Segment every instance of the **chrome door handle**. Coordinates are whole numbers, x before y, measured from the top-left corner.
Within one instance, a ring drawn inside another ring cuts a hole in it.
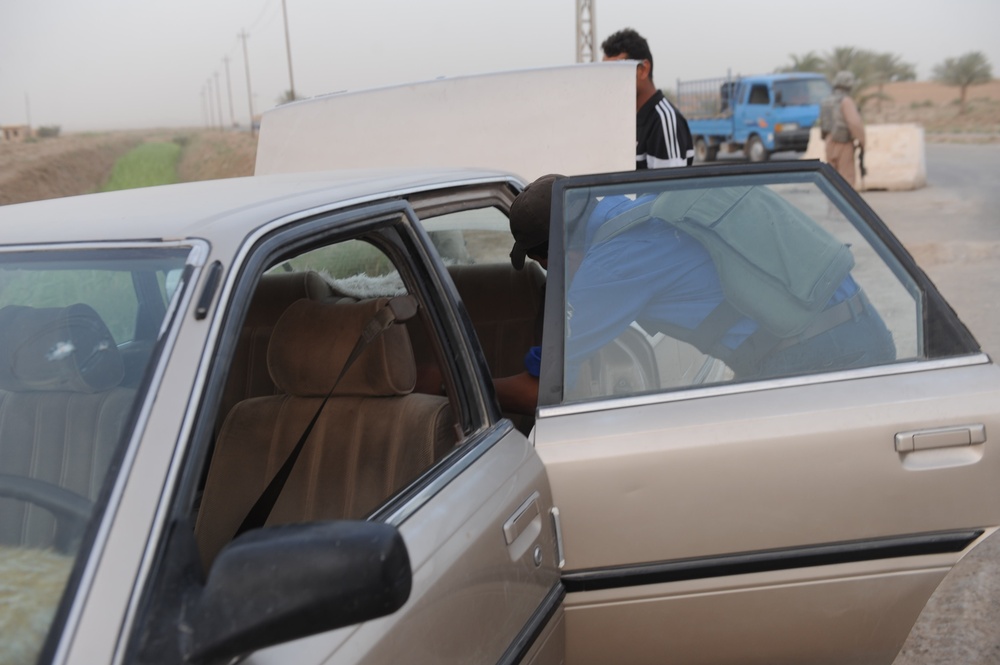
[[[900,452],[909,452],[939,448],[965,446],[982,443],[986,441],[985,425],[981,424],[963,426],[935,428],[896,433],[895,438],[895,451]]]
[[[507,545],[512,545],[514,542],[534,520],[538,519],[540,522],[540,513],[538,503],[540,496],[538,492],[536,491],[518,507],[516,511],[507,519],[503,526],[504,537]]]

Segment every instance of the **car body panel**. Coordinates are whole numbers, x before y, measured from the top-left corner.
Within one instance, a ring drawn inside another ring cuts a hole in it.
[[[635,89],[634,63],[595,63],[463,77],[443,78],[423,83],[327,95],[280,106],[263,114],[257,152],[256,174],[379,167],[486,167],[514,172],[530,180],[547,173],[573,174],[622,170],[635,167],[634,105]]]
[[[916,311],[904,306],[891,314],[900,354],[899,361],[839,371],[798,369],[800,375],[722,379],[712,385],[621,386],[621,394],[564,392],[562,335],[588,334],[585,295],[570,303],[562,271],[575,278],[607,244],[579,245],[575,238],[600,235],[572,192],[606,201],[619,192],[635,192],[635,203],[648,192],[712,192],[717,171],[697,168],[681,174],[615,174],[556,182],[551,233],[547,311],[541,393],[551,397],[538,411],[533,438],[548,471],[561,516],[566,553],[567,642],[573,662],[604,662],[615,649],[634,648],[640,662],[891,662],[931,593],[957,560],[1000,525],[1000,453],[985,433],[1000,428],[1000,369],[972,343],[951,310],[930,307],[936,292],[905,254],[892,255],[886,246],[871,252],[854,239],[854,273],[878,302],[899,305],[915,295],[884,299],[903,269],[923,291]],[[924,325],[945,328],[948,320],[960,345],[933,358]],[[866,243],[889,236],[860,208],[854,222],[871,224]],[[806,165],[753,170],[774,175],[772,191],[783,191],[780,169],[809,170]],[[785,192],[801,210],[824,209],[802,198],[798,184]],[[627,277],[630,251],[606,249]],[[642,227],[632,224],[635,252],[644,252]],[[872,277],[881,255],[895,273]],[[600,313],[608,319],[626,313],[604,308]],[[595,353],[589,364],[592,378],[600,361]],[[546,374],[545,354],[558,356]],[[903,339],[915,327],[917,341]],[[877,620],[878,631],[861,630]],[[620,278],[611,267],[603,275]]]
[[[533,485],[546,492],[545,471],[522,435],[503,427],[486,435],[495,441],[479,460],[470,460],[468,477],[461,483],[449,483],[414,516],[401,525],[415,577],[411,599],[402,609],[387,617],[252,653],[244,662],[256,664],[298,662],[332,663],[373,662],[498,662],[550,590],[560,585],[553,559],[555,549],[548,525],[511,546],[509,550],[496,547],[495,539],[504,521],[522,501],[524,487]],[[535,567],[530,546],[538,542],[550,564],[544,567]],[[511,575],[512,561],[518,563],[519,575]],[[551,505],[550,497],[538,497],[541,503]],[[558,624],[546,626],[556,630]]]

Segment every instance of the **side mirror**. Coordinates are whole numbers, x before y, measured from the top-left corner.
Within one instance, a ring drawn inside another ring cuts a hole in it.
[[[336,521],[273,527],[246,532],[222,550],[211,567],[204,589],[185,604],[180,630],[185,659],[193,662],[233,658],[254,650],[391,614],[403,605],[410,595],[412,576],[409,557],[400,533],[394,526],[364,521]]]

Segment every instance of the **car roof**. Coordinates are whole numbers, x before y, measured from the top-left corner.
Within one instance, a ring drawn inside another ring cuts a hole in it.
[[[384,198],[455,185],[505,181],[523,184],[518,176],[504,172],[466,169],[424,169],[390,170],[379,169],[285,174],[237,178],[152,187],[0,206],[0,245],[72,242],[159,240],[244,236],[263,225],[285,215],[317,208],[333,209]]]

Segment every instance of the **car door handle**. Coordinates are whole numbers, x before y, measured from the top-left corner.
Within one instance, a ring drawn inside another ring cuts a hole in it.
[[[516,511],[507,519],[503,526],[504,537],[507,545],[512,545],[523,532],[536,520],[540,521],[540,512],[538,502],[541,495],[536,491],[518,507]]]
[[[936,428],[903,432],[895,434],[895,448],[897,452],[909,452],[939,448],[966,446],[983,443],[986,441],[985,425],[981,424],[964,426]]]

